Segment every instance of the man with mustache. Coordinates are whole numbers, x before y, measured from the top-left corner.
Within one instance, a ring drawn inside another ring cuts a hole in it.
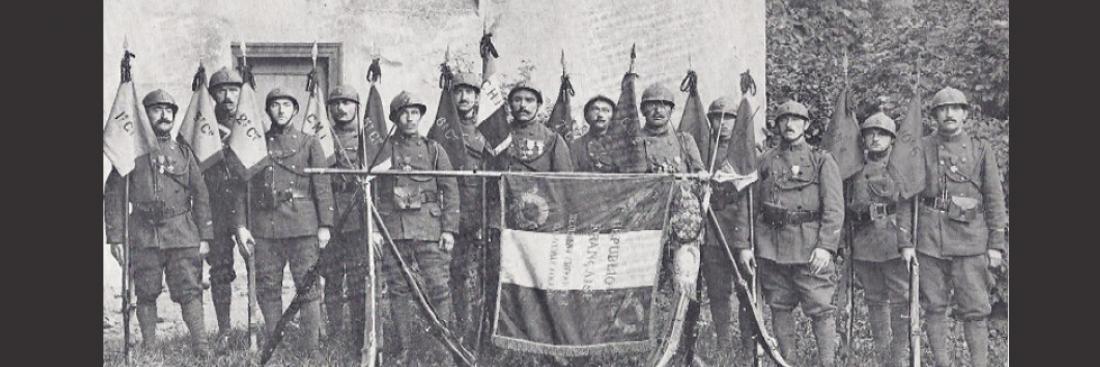
[[[603,95],[597,95],[584,104],[584,117],[589,126],[587,133],[571,143],[570,148],[577,171],[588,172],[618,173],[625,172],[626,166],[625,160],[628,146],[619,136],[611,133],[609,128],[610,122],[615,110],[615,102],[608,97]]]
[[[128,215],[131,256],[130,264],[137,298],[137,316],[143,339],[142,346],[150,349],[156,344],[157,300],[162,291],[162,278],[167,280],[171,301],[180,304],[183,321],[189,329],[192,352],[202,359],[207,353],[206,347],[201,284],[202,258],[209,252],[209,243],[214,237],[207,190],[198,162],[190,148],[170,138],[178,106],[167,92],[158,89],[146,95],[142,102],[157,139],[149,154],[140,157],[133,171],[125,178],[113,169],[108,178],[104,198],[104,211],[107,241],[116,260],[123,265],[123,216]],[[126,180],[130,181],[129,203],[123,203]],[[124,213],[122,208],[131,206],[131,214]]]
[[[401,176],[379,176],[377,183],[377,208],[391,238],[403,257],[414,269],[418,269],[426,295],[441,320],[448,323],[453,320],[449,276],[450,253],[455,243],[455,235],[459,226],[459,194],[456,178],[441,176]],[[437,339],[421,334],[426,323],[420,315],[409,286],[394,256],[382,256],[383,277],[389,290],[393,295],[390,306],[402,350],[395,360],[398,365],[448,365],[449,354]],[[446,152],[439,143],[418,134],[418,126],[427,108],[424,101],[404,90],[391,101],[389,118],[396,126],[394,133],[381,149],[390,151],[394,169],[407,171],[428,170],[451,170],[452,166]],[[417,340],[430,340],[431,344],[422,349],[417,349]]]
[[[841,180],[836,160],[826,151],[810,145],[806,141],[805,132],[810,123],[806,106],[792,100],[778,106],[776,121],[782,140],[779,146],[764,153],[757,162],[759,178],[754,195],[755,223],[748,223],[748,201],[743,200],[734,219],[734,247],[739,250],[740,260],[749,269],[755,269],[756,258],[759,257],[759,278],[764,297],[772,311],[773,325],[782,355],[789,360],[795,356],[796,338],[793,309],[801,304],[803,312],[812,319],[812,327],[822,366],[830,367],[836,364],[837,335],[832,300],[836,287],[833,277],[836,270],[832,260],[837,249],[844,212]],[[755,255],[748,240],[749,225],[755,225],[756,250]]]
[[[916,255],[907,234],[898,230],[897,207],[908,205],[902,198],[895,177],[887,170],[896,133],[896,122],[883,112],[877,112],[865,120],[861,127],[863,146],[865,150],[865,165],[850,180],[849,196],[846,200],[846,218],[853,223],[853,261],[854,271],[865,291],[864,295],[868,308],[868,316],[873,336],[877,364],[883,366],[904,366],[908,342],[908,298],[909,294],[908,277],[908,264]]]
[[[480,321],[478,309],[484,306],[478,268],[482,261],[477,253],[488,237],[483,231],[482,185],[483,177],[458,177],[461,213],[458,232],[450,266],[452,287],[454,288],[455,326],[463,340],[471,347],[477,331],[477,326]],[[480,74],[469,72],[456,73],[453,80],[452,98],[458,112],[466,150],[465,166],[455,168],[461,170],[485,170],[490,156],[485,138],[477,128],[476,118],[481,79]]]
[[[351,326],[349,332],[354,346],[362,345],[363,331],[365,323],[365,282],[367,270],[367,254],[362,225],[362,203],[352,206],[356,198],[355,194],[361,187],[356,176],[346,175],[332,176],[332,185],[335,202],[335,216],[337,221],[346,216],[339,229],[340,233],[322,253],[322,274],[325,280],[324,300],[328,318],[328,337],[338,341],[339,334],[344,328],[344,303],[348,304]],[[332,167],[356,169],[360,168],[359,155],[359,128],[357,122],[360,104],[360,96],[356,89],[349,85],[336,85],[328,94],[327,109],[333,123],[332,127],[336,140],[336,161]],[[347,297],[345,301],[345,284]]]
[[[672,91],[660,84],[655,83],[644,89],[641,101],[641,111],[646,121],[635,143],[636,148],[635,153],[642,157],[635,162],[639,162],[639,166],[633,169],[639,172],[656,173],[691,173],[703,171],[705,167],[696,143],[694,137],[686,133],[677,133],[670,123],[670,119],[675,106]]]
[[[237,238],[243,243],[253,243],[256,268],[257,297],[265,322],[266,336],[270,338],[283,311],[282,288],[285,267],[289,264],[295,285],[300,288],[307,272],[318,260],[320,251],[326,247],[331,237],[330,230],[334,220],[334,202],[330,177],[326,175],[312,175],[305,173],[303,169],[328,167],[319,139],[291,127],[292,118],[300,111],[297,100],[282,88],[274,88],[265,99],[266,112],[271,120],[270,128],[266,133],[269,156],[266,167],[252,177],[248,183],[251,193],[248,204],[242,196],[237,201],[237,223],[246,224],[238,228]],[[312,287],[305,295],[300,313],[302,340],[305,352],[310,355],[319,354],[320,310],[320,287]],[[251,205],[251,216],[245,217],[245,205]]]
[[[232,297],[232,283],[236,276],[234,268],[234,244],[232,237],[236,232],[234,221],[237,214],[235,204],[238,196],[245,195],[244,182],[230,170],[228,160],[236,158],[228,147],[229,126],[236,115],[243,79],[237,71],[223,67],[212,75],[208,84],[208,90],[215,102],[215,115],[223,145],[224,158],[207,169],[204,173],[204,178],[209,191],[214,230],[214,237],[206,261],[210,265],[209,276],[211,287],[211,296],[215,311],[218,328],[218,341],[222,348],[227,345],[229,333],[232,327],[230,309]]]
[[[935,94],[932,101],[932,116],[938,126],[935,133],[922,139],[927,182],[920,196],[916,251],[920,266],[921,305],[925,312],[925,326],[936,366],[950,366],[952,362],[947,342],[948,330],[947,309],[953,307],[953,316],[962,321],[972,366],[987,366],[989,337],[987,318],[991,311],[990,295],[991,279],[990,269],[1002,266],[1006,237],[1007,215],[1001,183],[1002,179],[993,149],[988,142],[971,137],[965,130],[970,106],[965,95],[957,89],[946,87]],[[898,223],[905,232],[910,233],[912,210],[904,204]]]

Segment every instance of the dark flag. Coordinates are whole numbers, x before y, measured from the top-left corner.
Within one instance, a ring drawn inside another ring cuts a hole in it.
[[[837,98],[832,118],[828,125],[823,137],[821,145],[825,150],[829,151],[837,163],[842,180],[850,177],[856,173],[862,168],[864,161],[863,153],[859,145],[859,126],[856,118],[848,103],[848,89],[846,85]]]
[[[667,226],[674,180],[670,177],[597,179],[589,178],[554,178],[505,175],[502,179],[503,190],[501,199],[509,209],[501,234],[500,257],[499,298],[494,313],[492,342],[505,349],[562,356],[572,356],[606,352],[646,352],[655,346],[654,304],[664,241],[671,231]]]
[[[888,170],[898,184],[900,192],[904,198],[909,198],[924,189],[926,174],[923,164],[923,149],[919,141],[922,135],[923,125],[920,112],[921,102],[919,91],[915,89],[914,94],[905,117],[901,122],[897,132],[897,136],[888,165]]]
[[[459,116],[451,94],[453,86],[453,75],[445,61],[441,66],[442,72],[440,77],[441,91],[439,102],[437,106],[435,119],[426,137],[439,143],[447,153],[453,167],[457,170],[467,170],[464,136]]]
[[[361,150],[360,162],[367,163],[366,169],[374,171],[391,169],[392,163],[389,151],[382,148],[386,136],[385,117],[385,107],[375,84],[372,81],[362,122],[360,139],[366,139],[365,144],[359,143],[366,148]],[[373,62],[378,63],[377,58]]]
[[[621,83],[621,91],[613,117],[614,127],[618,126],[625,137],[631,138],[636,137],[641,126],[637,92],[636,94],[636,82],[639,77],[634,71],[634,63],[636,58],[636,54],[634,46],[632,46],[631,53],[631,62],[629,71],[624,76]]]
[[[725,165],[720,168],[716,177],[720,181],[733,181],[736,188],[740,191],[758,179],[757,166],[757,156],[753,118],[754,114],[748,94],[744,94],[738,108],[734,127],[731,133],[730,144],[725,161]]]
[[[568,142],[573,141],[573,130],[574,120],[571,114],[570,99],[575,94],[568,75],[563,74],[561,78],[561,84],[558,97],[547,122],[548,127],[560,135]]]
[[[713,153],[712,148],[712,134],[714,133],[711,128],[710,123],[706,116],[706,112],[700,99],[697,88],[697,74],[690,69],[681,84],[681,91],[686,91],[688,95],[685,105],[683,114],[678,128],[678,132],[691,134],[696,142],[700,153],[704,155],[703,158],[709,173],[712,166]]]
[[[483,61],[483,82],[479,99],[477,120],[478,124],[477,130],[482,133],[489,145],[492,155],[498,155],[511,144],[511,135],[505,103],[505,97],[499,77],[495,73],[495,58],[499,56],[491,40],[491,34],[485,34],[481,41],[481,54]]]

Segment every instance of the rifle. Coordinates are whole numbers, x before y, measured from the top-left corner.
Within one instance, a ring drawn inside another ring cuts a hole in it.
[[[912,367],[921,367],[920,322],[919,291],[919,263],[915,257],[909,265],[909,270],[910,274],[909,281],[910,290],[909,295],[909,331],[910,353],[910,361]],[[913,217],[912,220],[912,240],[915,245],[917,239],[916,234],[919,214],[917,201],[919,196],[914,195],[912,202]]]
[[[255,314],[255,310],[257,305],[256,290],[256,286],[255,263],[253,254],[246,255],[242,249],[245,245],[238,240],[236,235],[231,235],[230,237],[234,244],[238,248],[246,262],[248,307],[247,314],[247,327],[249,343],[249,351],[255,353],[258,349],[258,343],[257,326]]]

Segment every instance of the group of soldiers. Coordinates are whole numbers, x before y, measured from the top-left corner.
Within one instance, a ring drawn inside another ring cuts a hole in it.
[[[997,163],[989,144],[966,133],[969,105],[962,91],[947,87],[934,95],[931,113],[937,132],[921,140],[928,183],[919,195],[919,228],[909,228],[913,209],[898,191],[896,179],[887,169],[898,125],[884,113],[873,114],[860,126],[866,164],[851,180],[847,195],[833,155],[806,142],[810,116],[806,107],[795,100],[782,103],[773,115],[782,142],[760,155],[753,202],[730,182],[715,183],[709,203],[744,269],[758,276],[782,356],[792,359],[796,349],[795,306],[810,318],[821,365],[836,366],[837,332],[832,300],[837,285],[835,260],[845,219],[853,223],[855,273],[864,287],[878,363],[899,367],[908,353],[908,264],[919,258],[921,303],[935,365],[950,366],[947,311],[962,321],[973,367],[988,364],[989,267],[1001,264],[1005,241],[1006,212]],[[297,286],[313,263],[322,261],[325,286],[307,291],[300,311],[301,344],[306,353],[319,352],[322,327],[329,338],[345,335],[359,346],[363,339],[367,243],[356,192],[363,186],[353,177],[304,173],[306,168],[328,166],[318,138],[295,129],[290,122],[299,111],[299,101],[280,87],[267,94],[264,105],[271,122],[266,138],[270,160],[248,181],[236,177],[225,160],[202,172],[188,146],[169,137],[179,106],[163,89],[151,92],[142,101],[158,141],[152,153],[142,158],[130,178],[132,267],[143,346],[156,343],[157,299],[165,276],[172,301],[179,303],[196,353],[208,354],[203,319],[201,260],[210,264],[209,281],[221,341],[229,336],[235,246],[243,256],[255,256],[258,300],[268,339],[283,311],[282,280],[287,263]],[[506,94],[512,142],[498,155],[475,127],[482,77],[476,73],[456,73],[450,90],[461,121],[467,164],[454,168],[442,145],[417,133],[428,105],[413,93],[401,92],[390,102],[388,118],[396,128],[380,148],[389,152],[394,170],[453,170],[624,173],[695,173],[707,170],[694,136],[676,130],[670,123],[675,106],[673,91],[658,83],[645,88],[640,103],[642,126],[632,137],[620,134],[615,101],[601,94],[586,101],[583,111],[589,130],[571,142],[535,118],[544,101],[540,88],[522,81]],[[495,304],[482,284],[495,284],[497,274],[487,270],[485,282],[472,280],[479,263],[499,261],[500,217],[499,198],[491,194],[483,205],[483,185],[496,183],[477,177],[385,175],[376,178],[373,198],[391,240],[422,277],[427,298],[467,345],[477,338],[480,308]],[[380,256],[399,350],[396,360],[410,365],[447,363],[414,344],[419,330],[409,322],[420,317],[394,256]],[[733,267],[713,233],[703,242],[701,267],[718,336],[718,348],[727,355],[732,349]],[[338,147],[335,167],[360,168],[358,117],[362,112],[360,95],[350,84],[332,87],[326,101]],[[239,72],[222,67],[208,82],[219,125],[232,123],[244,83]],[[104,201],[108,242],[121,264],[123,178],[114,170],[109,177]],[[718,157],[725,159],[740,100],[726,95],[711,103],[706,114],[718,137]],[[748,351],[754,346],[753,331],[742,302],[740,340]],[[322,325],[321,298],[327,311],[327,325]],[[738,365],[752,359],[738,356]]]

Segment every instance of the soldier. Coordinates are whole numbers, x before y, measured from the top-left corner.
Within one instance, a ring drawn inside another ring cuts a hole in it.
[[[577,171],[592,172],[615,173],[625,172],[626,167],[625,156],[628,152],[624,143],[620,137],[610,132],[610,123],[615,110],[615,102],[605,95],[597,95],[584,104],[584,117],[589,126],[587,133],[571,143],[570,148]]]
[[[145,347],[151,347],[156,343],[157,299],[162,291],[162,279],[166,278],[171,300],[180,305],[183,319],[189,330],[192,350],[199,357],[205,357],[206,348],[201,285],[202,258],[209,250],[209,241],[214,237],[207,190],[197,159],[189,147],[170,138],[178,106],[167,92],[158,89],[145,96],[142,102],[149,121],[156,135],[156,141],[149,154],[141,157],[128,178],[123,177],[114,169],[108,177],[104,199],[106,235],[114,257],[123,265],[123,208],[132,205],[128,230],[130,235],[131,263],[137,300],[137,315]],[[129,203],[122,203],[127,179],[130,183]]]
[[[234,268],[234,244],[232,237],[235,232],[235,204],[237,197],[244,194],[244,182],[231,171],[227,160],[234,156],[228,146],[229,125],[237,110],[242,83],[242,78],[236,71],[223,67],[210,77],[208,89],[216,103],[215,110],[216,118],[220,126],[219,130],[223,143],[225,158],[216,163],[204,172],[204,178],[210,194],[211,209],[213,217],[214,237],[206,261],[210,265],[209,276],[211,287],[211,296],[215,311],[218,327],[218,340],[220,344],[226,344],[232,326],[230,308],[232,296],[232,283],[236,275]]]
[[[482,261],[479,256],[479,250],[485,243],[487,237],[483,229],[482,186],[483,178],[475,177],[458,177],[461,216],[452,261],[450,266],[452,287],[454,288],[455,326],[459,335],[469,344],[475,338],[480,320],[478,310],[483,305],[481,278],[477,269]],[[465,166],[456,168],[462,170],[484,170],[487,166],[489,155],[485,138],[477,129],[476,119],[481,77],[479,74],[468,72],[454,74],[452,96],[460,118],[466,152]]]
[[[541,91],[528,81],[520,81],[509,93],[507,99],[512,116],[511,131],[512,140],[510,145],[496,157],[495,166],[498,170],[505,171],[554,172],[567,172],[574,171],[569,147],[564,139],[543,124],[536,122],[536,115],[543,102]]]
[[[242,195],[237,201],[238,223],[245,224],[238,228],[238,239],[246,244],[246,252],[255,254],[258,301],[264,318],[267,337],[271,337],[283,311],[282,288],[285,267],[289,263],[295,287],[301,287],[307,272],[318,261],[320,250],[325,248],[331,236],[334,214],[332,186],[329,176],[305,174],[304,168],[328,166],[318,138],[303,133],[290,126],[291,119],[300,111],[297,100],[281,88],[274,88],[265,99],[266,111],[272,122],[267,134],[268,164],[248,182],[250,192],[246,200]],[[308,354],[319,353],[320,311],[320,287],[313,287],[305,292],[301,312],[301,327],[305,349]],[[246,218],[245,207],[251,205],[251,215]]]
[[[702,261],[701,266],[702,274],[707,286],[707,296],[710,301],[711,311],[717,333],[717,343],[722,363],[733,364],[728,360],[732,349],[730,331],[731,315],[732,309],[730,303],[733,293],[733,268],[714,231],[707,231],[707,240],[701,248]],[[717,126],[717,132],[719,136],[716,155],[720,159],[724,159],[727,155],[739,101],[729,96],[722,96],[711,103],[706,114],[712,127]],[[728,181],[714,184],[714,190],[710,200],[711,207],[723,228],[732,228],[737,205],[744,195],[739,193],[732,181]],[[749,312],[745,309],[745,305],[739,303],[739,326],[743,351],[754,350],[753,330]],[[742,354],[743,358],[751,354]]]
[[[459,196],[456,179],[452,177],[414,176],[384,176],[379,178],[376,194],[379,213],[392,239],[407,262],[420,272],[428,298],[442,321],[452,320],[449,274],[450,252],[454,244],[459,225]],[[389,119],[396,125],[395,133],[381,149],[390,151],[395,170],[451,170],[452,166],[444,149],[436,142],[419,135],[418,126],[426,109],[424,102],[408,92],[403,91],[394,98],[390,105]],[[397,332],[403,350],[397,359],[408,365],[418,365],[428,363],[444,363],[449,360],[442,344],[435,344],[434,353],[422,353],[414,350],[417,308],[413,302],[410,288],[401,273],[399,265],[393,256],[383,256],[383,270],[387,285],[394,295],[391,304],[392,318],[398,323]]]
[[[335,215],[338,234],[322,253],[323,275],[325,279],[324,298],[328,319],[327,329],[329,338],[337,338],[344,327],[344,303],[348,304],[351,321],[350,332],[355,345],[361,345],[365,320],[367,253],[364,234],[362,210],[362,193],[356,194],[362,188],[355,176],[340,176],[333,177],[332,184],[336,210]],[[328,110],[333,122],[337,152],[334,167],[360,169],[359,154],[359,133],[356,119],[359,114],[360,98],[356,89],[348,85],[337,85],[330,92],[327,100]],[[347,300],[343,299],[347,285]],[[360,204],[354,205],[357,197]]]
[[[782,140],[779,146],[764,153],[758,163],[760,179],[755,198],[755,223],[748,223],[748,215],[735,215],[734,245],[739,251],[740,260],[750,269],[755,269],[756,257],[760,258],[759,278],[765,299],[772,311],[773,325],[782,355],[789,360],[794,357],[796,345],[793,309],[801,304],[804,313],[812,319],[813,333],[817,342],[819,358],[823,366],[835,366],[837,337],[832,300],[836,287],[833,277],[836,271],[832,258],[837,249],[843,217],[842,183],[836,162],[828,152],[808,144],[804,133],[810,121],[806,107],[795,101],[789,101],[779,106],[776,120]],[[749,225],[755,225],[756,254],[749,245],[747,231]],[[747,199],[739,210],[747,214]]]
[[[906,234],[899,231],[896,212],[899,205],[905,205],[893,176],[888,173],[887,168],[896,134],[896,123],[884,113],[878,112],[867,118],[861,126],[862,140],[865,151],[865,166],[851,178],[849,196],[846,200],[846,218],[853,223],[854,232],[847,234],[852,236],[854,268],[856,276],[864,288],[871,329],[873,334],[878,364],[884,366],[903,366],[908,343],[908,264],[916,255]]]
[[[670,123],[670,119],[675,106],[672,91],[660,84],[654,83],[643,91],[641,102],[641,111],[646,121],[639,135],[635,140],[635,154],[641,156],[634,161],[639,162],[638,166],[631,168],[639,172],[656,173],[666,172],[673,173],[691,173],[704,171],[705,167],[695,140],[689,133],[676,133]]]
[[[1002,266],[1007,216],[999,171],[993,149],[988,142],[971,137],[965,130],[969,109],[967,99],[961,91],[948,86],[935,94],[932,103],[932,115],[937,124],[936,133],[922,139],[927,180],[925,189],[921,192],[916,249],[920,267],[921,304],[925,312],[928,339],[937,366],[951,366],[951,359],[947,344],[947,308],[953,306],[953,315],[962,321],[972,366],[987,366],[989,333],[986,319],[991,312],[990,295],[990,269]],[[907,205],[898,220],[902,230],[908,232],[912,213]]]

